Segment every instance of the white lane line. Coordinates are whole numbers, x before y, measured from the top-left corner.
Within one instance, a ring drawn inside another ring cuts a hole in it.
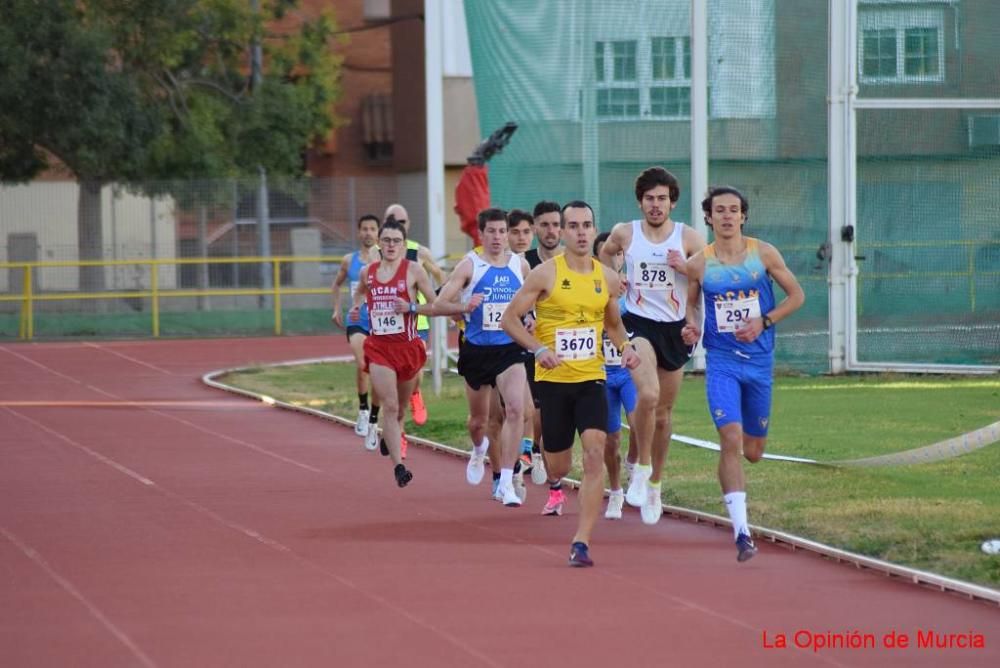
[[[83,346],[106,352],[131,362],[148,368],[155,371],[168,375],[179,375],[170,371],[126,354],[117,351],[109,347],[91,342],[84,342]],[[180,374],[185,376],[188,374]]]
[[[55,370],[22,354],[16,352],[4,346],[0,346],[0,350],[9,354],[21,360],[37,367],[47,372],[79,385],[88,386],[84,382],[76,378]]]
[[[29,559],[40,568],[66,592],[83,605],[90,613],[96,619],[120,642],[129,649],[142,665],[153,668],[157,665],[133,640],[66,578],[59,573],[42,557],[40,553],[4,527],[0,525],[0,533],[23,553]]]
[[[20,419],[29,423],[41,430],[79,450],[83,451],[91,457],[135,480],[146,486],[156,486],[156,483],[124,465],[86,446],[40,422],[18,412],[5,407],[0,407],[5,411]]]

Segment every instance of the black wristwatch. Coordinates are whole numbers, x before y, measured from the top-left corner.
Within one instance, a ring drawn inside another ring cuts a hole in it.
[[[763,330],[767,330],[773,326],[773,322],[767,314],[762,317],[763,326]]]

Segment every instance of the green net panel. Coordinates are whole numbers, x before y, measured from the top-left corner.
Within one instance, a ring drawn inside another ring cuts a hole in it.
[[[635,176],[648,165],[663,165],[680,179],[683,191],[673,219],[691,223],[690,177],[691,16],[689,0],[535,2],[531,0],[466,0],[465,7],[482,135],[513,119],[520,127],[507,149],[490,162],[491,194],[496,205],[530,209],[537,200],[587,199],[594,207],[602,230],[639,215],[632,187]],[[858,111],[857,252],[858,256],[858,361],[1000,364],[1000,182],[1000,109],[932,110],[887,109]],[[776,244],[805,289],[807,305],[779,328],[778,366],[812,372],[829,370],[828,280],[829,244],[827,138],[828,0],[708,0],[709,183],[734,185],[749,195],[750,211],[747,233]],[[863,1],[858,2],[859,96],[878,97],[1000,98],[1000,3],[984,0],[939,2]],[[942,321],[962,326],[962,336],[938,328]]]

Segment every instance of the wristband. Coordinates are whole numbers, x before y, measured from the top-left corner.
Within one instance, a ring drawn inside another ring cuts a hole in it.
[[[773,326],[773,323],[771,319],[767,314],[762,317],[763,326],[763,330],[767,330]]]
[[[417,311],[417,304],[413,302],[412,301],[409,305],[409,312],[414,315]]]
[[[539,356],[550,348],[546,347],[548,346],[542,345],[533,352],[535,359],[538,359]]]
[[[625,349],[633,345],[632,340],[628,339],[618,348],[619,354],[624,353]]]

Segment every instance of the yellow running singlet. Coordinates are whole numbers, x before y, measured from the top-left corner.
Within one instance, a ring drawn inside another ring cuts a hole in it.
[[[553,369],[545,369],[536,362],[535,377],[537,381],[573,383],[606,378],[602,345],[604,315],[609,296],[609,289],[604,277],[603,265],[591,257],[592,271],[588,274],[581,274],[569,269],[564,255],[554,257],[556,274],[554,283],[549,295],[536,303],[536,338],[556,354],[563,363]]]

